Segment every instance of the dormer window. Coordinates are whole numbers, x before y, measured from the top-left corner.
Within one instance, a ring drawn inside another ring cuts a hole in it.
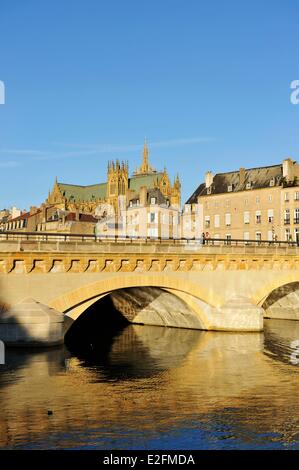
[[[247,190],[252,188],[252,182],[251,181],[246,183],[246,188]]]
[[[151,203],[150,201],[151,205],[155,205],[156,203],[156,198],[155,197],[151,197]]]
[[[211,186],[207,188],[207,194],[211,194],[212,192],[212,190]]]
[[[227,188],[228,192],[232,192],[233,190],[233,185],[228,185],[228,190]]]
[[[273,187],[275,184],[275,178],[271,178],[269,184],[270,187]]]

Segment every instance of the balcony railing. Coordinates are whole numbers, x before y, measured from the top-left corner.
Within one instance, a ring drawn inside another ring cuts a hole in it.
[[[286,218],[285,220],[284,218],[284,225],[289,225],[290,223],[290,218]]]
[[[295,216],[294,220],[294,224],[299,224],[299,216],[297,219]]]

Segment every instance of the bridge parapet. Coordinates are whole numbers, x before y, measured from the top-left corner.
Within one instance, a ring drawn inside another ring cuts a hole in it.
[[[69,253],[102,253],[121,254],[125,253],[132,254],[136,253],[151,254],[168,254],[192,253],[215,254],[246,254],[269,255],[282,255],[286,254],[293,255],[299,255],[299,246],[292,244],[249,244],[245,243],[241,244],[227,244],[223,243],[202,245],[199,241],[176,241],[176,243],[172,243],[168,241],[156,241],[146,242],[138,241],[124,242],[120,241],[116,242],[101,240],[101,242],[97,242],[90,240],[88,242],[72,240],[68,241],[62,240],[51,240],[47,241],[39,240],[28,240],[18,239],[5,241],[0,239],[0,253],[33,252],[31,253],[40,252],[48,253],[52,252]]]

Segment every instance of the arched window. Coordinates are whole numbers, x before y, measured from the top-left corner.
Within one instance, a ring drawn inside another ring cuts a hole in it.
[[[123,178],[119,180],[119,194],[121,195],[125,195],[125,182]]]
[[[110,194],[116,194],[116,186],[115,179],[114,177],[111,181],[110,186]]]

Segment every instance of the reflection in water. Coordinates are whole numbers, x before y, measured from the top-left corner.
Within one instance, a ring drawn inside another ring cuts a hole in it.
[[[0,429],[0,447],[13,448],[154,448],[159,449],[182,448],[299,448],[299,407],[298,403],[299,367],[291,364],[289,360],[291,340],[299,339],[299,323],[268,320],[264,333],[239,333],[209,332],[137,325],[126,326],[116,334],[108,336],[106,329],[103,336],[92,337],[92,343],[85,342],[85,349],[69,352],[64,346],[46,351],[8,350],[6,366],[1,366],[0,385],[1,414]],[[48,417],[47,410],[53,410],[53,415]]]

